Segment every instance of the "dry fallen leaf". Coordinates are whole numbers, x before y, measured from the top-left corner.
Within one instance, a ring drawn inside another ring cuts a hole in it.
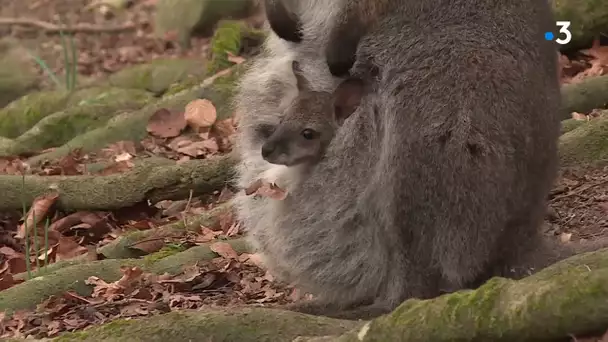
[[[245,195],[257,195],[277,200],[284,200],[287,196],[287,192],[274,183],[271,183],[260,179],[257,180],[245,189]]]
[[[0,291],[4,290],[11,287],[17,283],[18,283],[13,277],[13,275],[9,273],[5,274],[0,277]]]
[[[258,179],[251,184],[244,190],[246,195],[248,196],[254,194],[263,184],[264,183],[262,179]]]
[[[126,153],[133,155],[136,155],[136,147],[134,141],[119,141],[108,145],[100,151],[102,155],[106,157],[106,158],[110,158],[121,154]]]
[[[82,148],[77,148],[69,152],[69,154],[59,159],[56,166],[56,174],[67,175],[76,175],[80,174],[80,163],[83,157]],[[44,170],[50,175],[54,173],[54,172],[50,170]]]
[[[163,248],[166,245],[164,237],[146,237],[140,241],[130,244],[129,248],[133,249],[137,249],[149,254],[156,252]]]
[[[52,205],[56,202],[60,195],[56,192],[52,192],[37,197],[35,198],[31,207],[24,219],[24,223],[18,228],[18,232],[15,237],[21,239],[25,238],[25,237],[30,235],[31,230],[33,230],[34,226],[41,222],[46,216],[48,212]]]
[[[572,233],[562,233],[560,236],[560,240],[562,243],[566,243],[570,242],[572,235]]]
[[[230,136],[236,132],[235,118],[229,118],[227,119],[222,120],[215,122],[215,123],[212,128],[213,128],[214,132],[223,137],[227,137]]]
[[[56,231],[60,233],[64,233],[71,229],[75,229],[77,227],[82,228],[93,229],[101,231],[102,234],[106,233],[109,229],[106,218],[94,212],[84,211],[76,212],[62,218],[52,223],[49,227],[49,231]],[[80,225],[85,224],[87,225]]]
[[[58,261],[62,260],[71,259],[80,255],[84,254],[88,252],[87,248],[80,245],[70,237],[64,236],[60,236],[56,252],[56,260]]]
[[[132,161],[128,160],[124,160],[122,161],[118,161],[108,165],[97,173],[98,174],[104,176],[113,174],[122,173],[131,170],[132,167],[133,169],[134,164]]]
[[[218,152],[219,148],[217,141],[213,138],[211,138],[202,141],[202,145],[209,153],[213,154]]]
[[[225,186],[221,191],[219,195],[218,196],[217,201],[218,203],[222,203],[227,201],[233,198],[235,194],[227,187]]]
[[[195,130],[198,131],[202,129],[211,127],[217,120],[217,114],[215,106],[209,100],[203,99],[196,99],[187,104],[185,108],[185,119],[190,126]]]
[[[205,227],[204,226],[201,230],[201,235],[197,235],[195,238],[195,243],[201,244],[203,243],[207,243],[214,240],[214,239],[223,232],[219,231],[214,231],[209,228]]]
[[[158,137],[164,138],[177,137],[180,133],[187,125],[183,112],[171,111],[162,107],[154,113],[150,118],[147,125],[147,131],[151,134]]]
[[[589,119],[589,117],[585,114],[580,113],[576,112],[572,112],[571,115],[572,119],[579,121],[588,121]]]
[[[124,274],[123,275],[116,283],[126,288],[139,279],[143,274],[143,270],[140,268],[136,266],[134,267],[122,266],[120,271]]]
[[[250,254],[244,253],[240,255],[239,261],[241,262],[252,265],[262,268],[264,268],[263,260],[262,256],[258,253]]]
[[[17,257],[22,256],[22,255],[23,254],[19,253],[12,248],[5,246],[1,247],[0,248],[0,253],[5,255],[4,256],[7,258]]]
[[[9,266],[10,273],[15,274],[22,273],[26,271],[27,269],[27,260],[26,260],[24,255],[18,255],[20,256],[16,256],[8,258],[7,257],[7,262]]]
[[[120,154],[116,156],[115,156],[114,160],[117,162],[127,161],[133,158],[133,157],[134,156],[127,152],[125,152]]]
[[[600,40],[598,39],[594,39],[593,43],[591,48],[585,50],[581,50],[582,53],[589,55],[596,58],[598,61],[597,63],[605,66],[608,65],[608,46],[601,46],[600,44]]]
[[[186,145],[184,140],[179,144],[184,145],[176,149],[177,152],[187,155],[191,157],[197,157],[203,155],[212,154],[217,152],[219,148],[216,142],[212,139],[201,141],[196,141],[194,142],[190,141],[190,143]]]
[[[86,284],[95,286],[91,295],[94,298],[103,298],[107,300],[113,300],[124,294],[126,289],[130,288],[141,276],[143,272],[140,268],[123,266],[120,270],[124,275],[117,281],[112,283],[108,283],[98,277],[92,276],[85,281]]]
[[[238,260],[238,253],[233,249],[231,245],[225,242],[217,242],[210,245],[209,248],[214,252],[227,259],[231,259]]]
[[[237,56],[231,53],[232,52],[227,52],[227,60],[231,62],[236,64],[240,64],[246,61],[246,59],[240,56]]]

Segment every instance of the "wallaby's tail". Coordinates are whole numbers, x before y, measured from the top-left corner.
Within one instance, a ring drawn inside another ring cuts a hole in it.
[[[608,237],[603,237],[589,241],[580,242],[572,244],[571,249],[575,252],[570,255],[566,256],[568,257],[572,255],[596,251],[600,249],[607,248],[608,246]]]
[[[608,238],[604,237],[592,241],[574,242],[566,244],[561,243],[555,239],[545,238],[541,245],[536,247],[526,255],[517,260],[512,263],[513,267],[511,267],[505,272],[504,276],[517,279],[530,275],[539,271],[558,262],[578,254],[596,251],[608,247]]]

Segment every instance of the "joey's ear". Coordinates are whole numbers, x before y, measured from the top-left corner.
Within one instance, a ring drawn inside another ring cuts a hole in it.
[[[294,60],[292,63],[292,69],[296,79],[297,83],[297,87],[299,91],[306,91],[311,90],[311,88],[310,84],[307,79],[303,76],[302,70],[300,66],[299,62]]]
[[[333,101],[336,121],[341,125],[359,106],[365,90],[365,83],[360,78],[349,78],[341,83],[334,92]]]

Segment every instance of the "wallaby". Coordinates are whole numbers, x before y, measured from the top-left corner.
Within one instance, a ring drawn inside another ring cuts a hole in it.
[[[347,79],[340,84],[334,93],[312,91],[308,81],[301,74],[298,61],[293,61],[292,66],[298,89],[298,96],[282,117],[280,123],[270,131],[267,139],[261,149],[262,157],[270,163],[291,166],[304,164],[314,165],[322,158],[338,127],[352,114],[359,104],[361,96],[359,92],[364,90],[359,79]]]
[[[336,0],[331,6],[328,1],[324,4],[313,3],[319,10],[326,9],[326,15],[333,8],[336,14],[325,26],[326,32],[306,31],[308,35],[327,36],[326,45],[324,49],[326,61],[331,74],[337,77],[344,77],[355,61],[355,55],[358,43],[371,27],[387,14],[404,6],[412,4],[412,0]],[[316,20],[317,16],[313,16],[314,12],[310,10],[313,0],[265,0],[265,9],[267,20],[273,32],[280,38],[289,42],[299,44],[303,42],[305,34],[305,28],[314,25],[319,26]]]
[[[407,298],[431,298],[445,292],[477,286],[493,276],[521,278],[575,252],[546,239],[540,228],[545,212],[545,200],[556,174],[559,125],[560,91],[556,73],[556,45],[543,39],[544,32],[555,29],[550,7],[546,1],[448,0],[413,0],[381,21],[360,41],[351,76],[363,80],[360,105],[336,132],[324,155],[312,171],[304,176],[283,168],[281,176],[290,194],[283,201],[240,195],[236,199],[238,214],[248,232],[249,239],[265,256],[265,263],[272,273],[317,296],[314,301],[297,303],[289,309],[346,318],[366,318],[388,312]],[[236,106],[240,114],[238,144],[241,160],[237,182],[244,187],[275,167],[263,159],[259,151],[267,138],[259,128],[277,124],[298,93],[286,61],[274,55],[258,60],[241,82]]]

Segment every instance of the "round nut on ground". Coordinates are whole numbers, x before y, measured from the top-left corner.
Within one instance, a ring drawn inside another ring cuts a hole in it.
[[[197,99],[190,102],[185,108],[185,118],[189,126],[198,131],[198,130],[211,127],[215,123],[217,119],[217,114],[215,106],[208,100],[204,99]]]

